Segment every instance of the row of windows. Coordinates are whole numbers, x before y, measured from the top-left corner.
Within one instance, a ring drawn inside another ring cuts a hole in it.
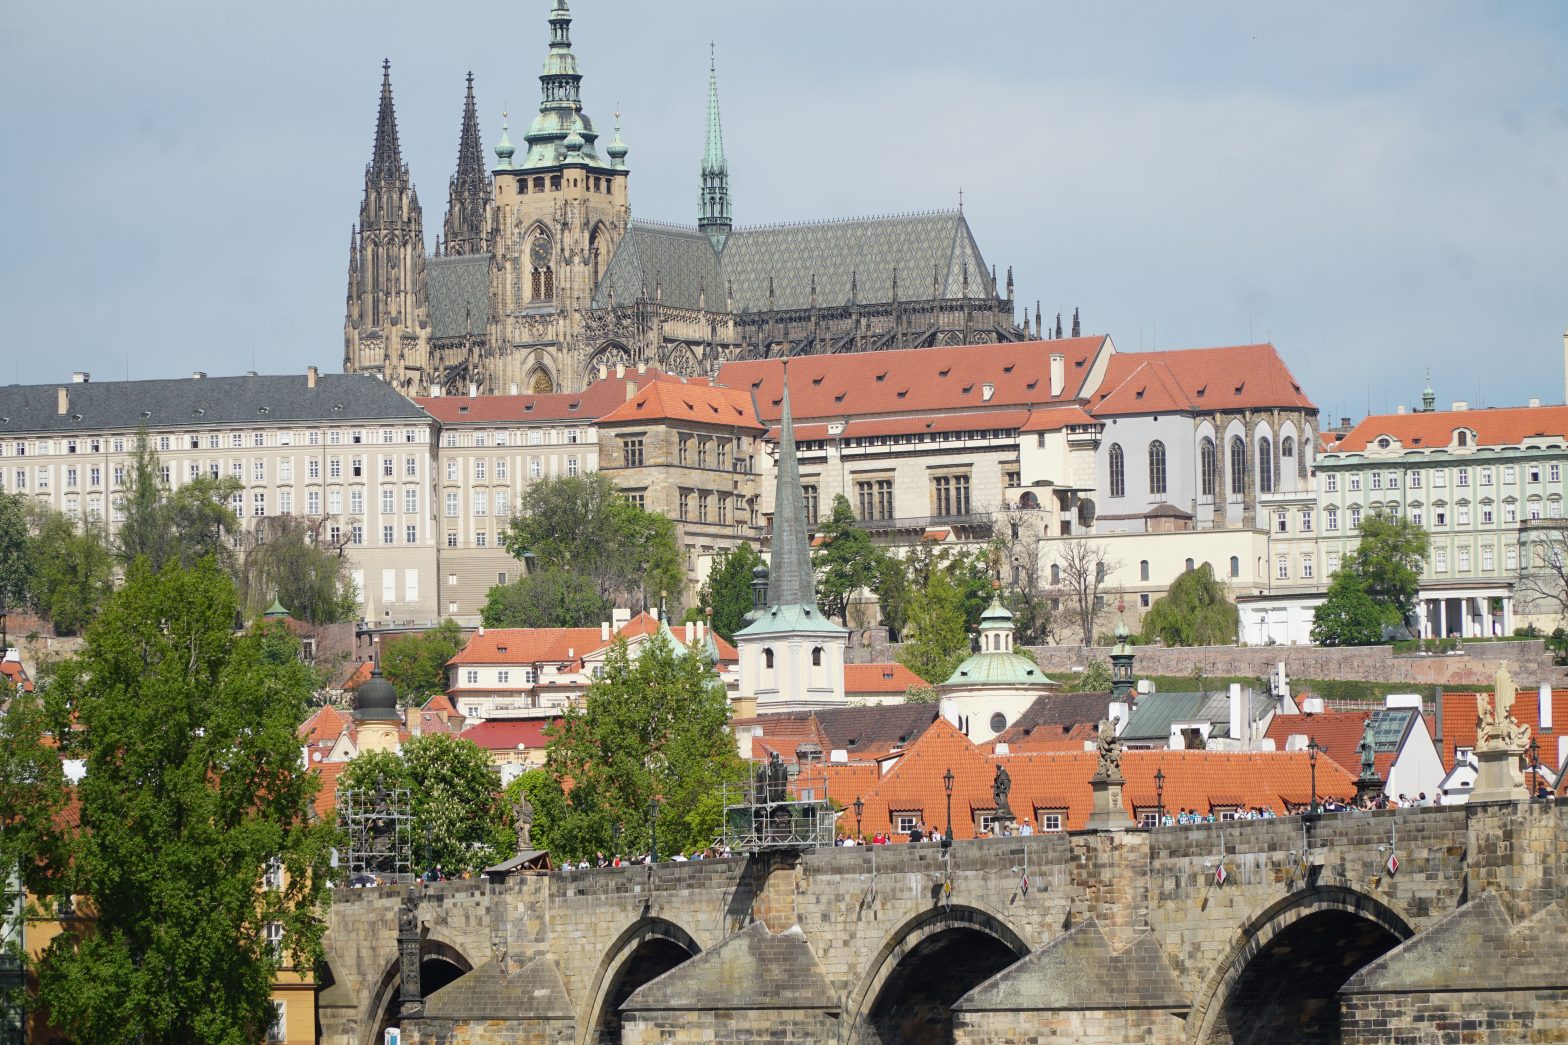
[[[296,445],[296,436],[300,437],[300,445],[333,445],[375,442],[390,444],[398,442],[396,429],[354,430],[331,429],[326,431],[312,430],[302,433],[286,430],[271,432],[262,431],[151,436],[152,446],[160,453],[188,450]],[[87,437],[59,439],[17,440],[8,443],[0,442],[0,456],[4,456],[8,445],[12,456],[47,455],[58,452],[66,455],[103,453],[106,443],[111,453],[122,454],[132,447],[132,441],[122,436],[107,438]],[[419,442],[417,429],[403,429],[402,442],[413,443]]]
[[[1512,485],[1518,482],[1520,466],[1510,464],[1499,466],[1460,467],[1454,469],[1454,485],[1458,488],[1470,488],[1473,471],[1477,486],[1490,487],[1499,476],[1502,485]],[[1362,473],[1345,473],[1345,490],[1355,492],[1364,488],[1371,490],[1398,489],[1401,481],[1401,469],[1390,469]],[[1555,483],[1562,482],[1562,464],[1557,462],[1531,462],[1522,466],[1525,481],[1532,484],[1544,481]],[[1446,488],[1448,484],[1448,469],[1403,470],[1406,488],[1421,489],[1428,474],[1432,488]],[[1340,488],[1340,473],[1329,472],[1324,475],[1325,492],[1338,492]]]
[[[757,506],[754,498],[750,501],[743,495],[720,492],[697,491],[681,489],[678,496],[678,518],[682,521],[728,525],[731,521],[731,501],[733,496],[733,520],[738,523],[749,518],[751,525],[757,525]],[[628,498],[642,508],[643,494],[633,494]]]
[[[715,467],[720,470],[732,469],[731,454],[732,441],[728,439],[681,435],[678,440],[677,463],[682,466],[695,466],[701,468]],[[749,470],[749,462],[736,453],[732,468],[737,472]]]
[[[509,433],[504,431],[463,433],[448,430],[443,437],[443,446],[450,448],[462,446],[484,447],[488,446],[505,447],[510,445],[529,446],[565,444],[570,446],[592,442],[591,431],[575,428],[562,430],[552,429],[531,429],[523,433]],[[515,437],[517,442],[510,441]]]
[[[1153,440],[1148,447],[1148,493],[1153,496],[1165,495],[1168,489],[1167,466],[1167,448],[1162,440]],[[1213,439],[1204,438],[1199,447],[1201,494],[1207,497],[1215,496],[1218,479],[1217,449]],[[1247,471],[1247,443],[1239,435],[1230,441],[1230,493],[1238,496],[1244,494]],[[1257,464],[1258,470],[1257,481],[1259,493],[1271,493],[1276,488],[1272,442],[1268,437],[1261,437],[1258,444]],[[1120,444],[1113,443],[1109,449],[1108,462],[1110,497],[1126,497],[1126,470],[1125,453]],[[1306,455],[1296,456],[1296,445],[1293,437],[1287,436],[1280,443],[1280,455],[1282,459],[1296,458],[1298,478],[1305,478],[1307,468]]]
[[[481,490],[471,491],[469,495],[473,516],[478,517],[485,517],[489,515],[493,503],[495,515],[499,517],[509,517],[512,505],[511,492],[503,488],[489,491]],[[444,514],[446,518],[458,518],[460,513],[460,491],[446,491],[444,498]]]
[[[498,458],[492,461],[486,458],[472,460],[472,478],[476,481],[488,481],[491,477],[501,482],[510,479],[510,465],[506,458]],[[531,479],[539,479],[543,477],[543,460],[538,457],[528,457],[527,462],[527,477]],[[448,459],[445,466],[445,478],[448,483],[460,481],[460,463],[456,460]],[[566,476],[577,476],[580,472],[580,462],[578,456],[568,456],[566,460]]]

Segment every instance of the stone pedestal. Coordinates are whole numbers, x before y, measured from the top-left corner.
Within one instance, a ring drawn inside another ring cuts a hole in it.
[[[1374,774],[1370,776],[1363,775],[1356,779],[1356,798],[1358,802],[1365,798],[1375,798],[1384,791],[1384,781]]]
[[[1523,749],[1501,748],[1483,749],[1478,746],[1474,752],[1478,767],[1477,779],[1469,798],[1469,802],[1520,801],[1530,797],[1524,781],[1522,766]]]
[[[1133,825],[1123,804],[1124,779],[1119,774],[1113,777],[1104,777],[1097,775],[1090,781],[1093,794],[1092,810],[1087,824],[1088,830],[1122,831]]]

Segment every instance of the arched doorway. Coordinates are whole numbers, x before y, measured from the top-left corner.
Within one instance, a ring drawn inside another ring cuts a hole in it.
[[[649,919],[627,930],[612,948],[596,979],[593,995],[597,1000],[586,1038],[578,1038],[594,1045],[618,1045],[622,1040],[622,1022],[621,1007],[636,990],[696,955],[700,950],[694,939],[677,925],[657,919]]]
[[[1413,935],[1408,925],[1384,905],[1350,890],[1336,887],[1319,894],[1306,894],[1287,901],[1253,923],[1193,1013],[1200,1022],[1189,1040],[1216,1045],[1256,1045],[1286,1041],[1308,1045],[1332,1045],[1341,1041],[1338,990],[1352,975]]]
[[[1011,929],[988,913],[972,908],[956,907],[926,912],[895,932],[872,965],[872,973],[852,1004],[859,1014],[850,1038],[859,1045],[947,1045],[954,1041],[952,1005],[974,988],[1026,955],[1030,949]]]

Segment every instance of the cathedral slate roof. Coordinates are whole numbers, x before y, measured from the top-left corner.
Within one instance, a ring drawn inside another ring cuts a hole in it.
[[[390,421],[429,422],[429,416],[379,378],[371,375],[320,373],[312,389],[305,374],[142,380],[0,387],[0,436],[40,432],[93,432],[156,429],[287,424],[293,422]],[[64,413],[58,409],[58,394],[63,388],[67,401]]]
[[[930,300],[935,277],[939,298],[961,298],[967,270],[969,296],[978,300],[995,296],[994,284],[961,210],[744,228],[732,230],[721,252],[715,252],[706,235],[693,228],[634,221],[613,256],[592,304],[607,308],[611,297],[623,304],[636,300],[644,288],[651,299],[657,286],[665,304],[696,309],[703,288],[712,309],[720,307],[732,289],[736,313],[756,313],[770,309],[769,286],[772,282],[771,308],[782,311],[811,308],[814,281],[818,307],[834,309],[850,302],[879,303],[893,300],[895,273],[900,301]]]
[[[461,337],[470,331],[479,336],[484,336],[487,328],[490,297],[490,272],[491,254],[475,254],[459,256],[427,258],[425,263],[432,334],[434,338]]]

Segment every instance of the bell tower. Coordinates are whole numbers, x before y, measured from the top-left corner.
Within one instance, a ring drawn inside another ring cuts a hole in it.
[[[618,133],[600,158],[594,125],[581,106],[580,75],[570,39],[571,16],[566,0],[555,0],[549,16],[550,42],[540,79],[540,108],[526,131],[520,159],[504,125],[493,175],[495,198],[493,310],[488,339],[495,362],[486,376],[487,391],[504,391],[514,383],[521,392],[542,392],[583,387],[583,361],[570,358],[569,348],[582,326],[581,316],[629,222],[626,152]]]

